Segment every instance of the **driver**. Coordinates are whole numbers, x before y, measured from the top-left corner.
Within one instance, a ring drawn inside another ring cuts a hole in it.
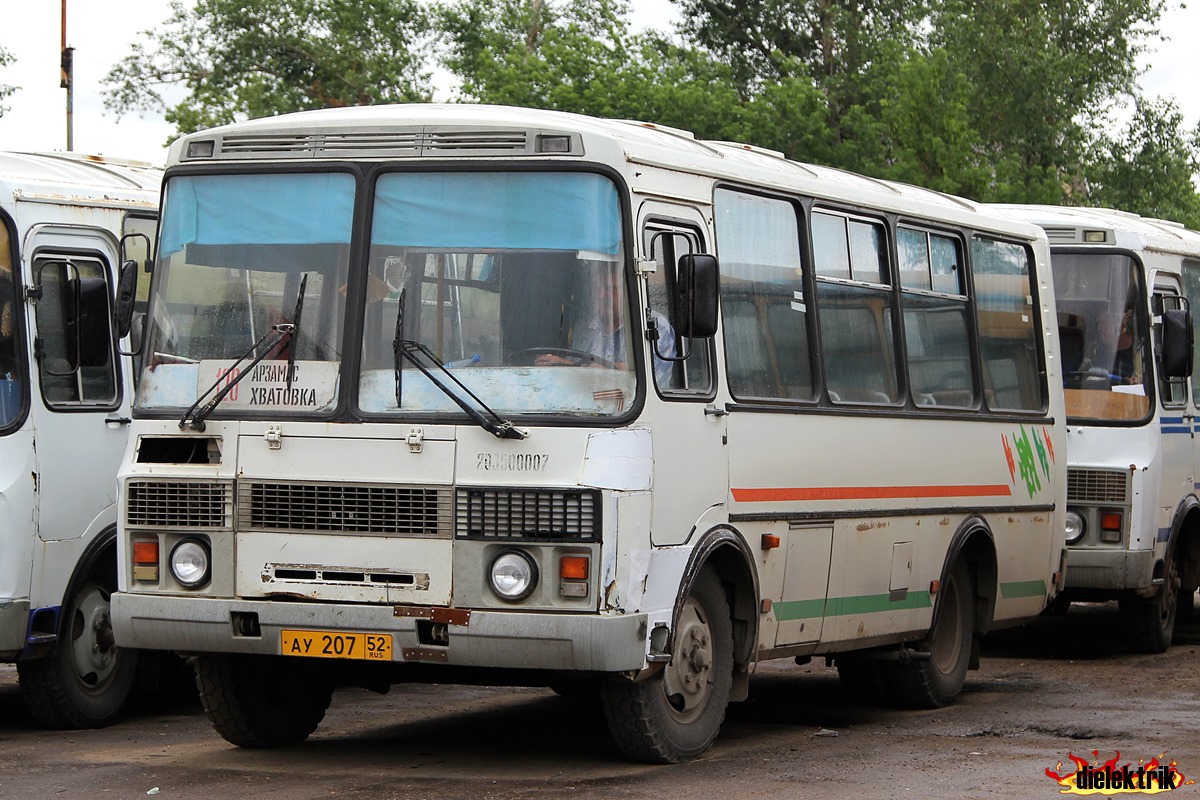
[[[592,285],[592,296],[586,321],[576,329],[571,344],[571,349],[593,356],[596,360],[587,366],[616,368],[624,370],[629,368],[630,335],[624,323],[626,305],[621,270],[615,265],[601,264],[593,271],[598,275]],[[656,311],[652,311],[659,333],[657,348],[664,356],[673,357],[676,353],[676,338],[674,329],[664,315]],[[536,365],[581,365],[580,359],[551,353],[542,353],[535,358]],[[659,357],[656,351],[654,359],[655,378],[664,385],[669,381],[672,363]]]

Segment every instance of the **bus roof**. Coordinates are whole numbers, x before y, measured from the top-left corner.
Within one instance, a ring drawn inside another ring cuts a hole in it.
[[[778,152],[743,144],[697,140],[691,132],[645,122],[606,119],[555,111],[471,104],[404,104],[315,110],[253,120],[215,128],[180,138],[170,148],[167,164],[326,159],[363,159],[370,160],[539,157],[620,162],[794,192],[904,214],[954,221],[1038,238],[1041,231],[969,200],[902,183],[875,179],[842,170],[791,161]],[[559,150],[540,149],[546,138],[557,138]],[[981,225],[980,213],[996,222]],[[710,197],[693,197],[694,202],[710,202]]]
[[[91,205],[156,208],[162,177],[162,169],[146,163],[64,152],[52,153],[0,152],[0,202],[6,203],[15,200],[71,201]]]
[[[1079,245],[1120,246],[1132,249],[1145,249],[1200,257],[1200,233],[1177,222],[1146,217],[1114,209],[1039,205],[996,204],[994,208],[1040,226],[1046,231],[1050,244],[1062,246]]]

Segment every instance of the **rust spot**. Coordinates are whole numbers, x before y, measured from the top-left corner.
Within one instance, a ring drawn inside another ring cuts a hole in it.
[[[860,523],[856,528],[860,532],[876,529],[881,529],[890,527],[890,523],[885,520],[876,520],[874,521]]]
[[[943,517],[938,524],[943,527],[948,526],[952,523],[949,517]]]
[[[866,635],[865,623],[860,621],[857,631],[857,636],[862,637]]]
[[[1011,525],[1017,523],[1017,519],[1011,516],[1007,518],[1007,522]]]

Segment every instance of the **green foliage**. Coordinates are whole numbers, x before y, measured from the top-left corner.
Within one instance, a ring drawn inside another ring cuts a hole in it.
[[[443,63],[460,80],[460,100],[560,110],[603,117],[640,119],[689,129],[706,138],[725,138],[743,132],[741,104],[727,67],[698,51],[675,45],[657,35],[633,35],[627,27],[627,0],[585,0],[555,5],[539,0],[464,0],[437,7],[438,27],[447,33]]]
[[[1197,193],[1195,181],[1200,172],[1200,126],[1190,131],[1185,130],[1183,117],[1173,101],[1139,99],[1136,104],[1134,115],[1125,129],[1114,136],[1102,136],[1089,171],[1090,190],[1087,196],[1087,204],[1113,207],[1151,217],[1175,220],[1200,231],[1200,197]]]
[[[194,7],[172,0],[171,14],[160,30],[143,32],[147,41],[134,45],[130,54],[111,69],[103,82],[107,88],[106,107],[119,115],[139,110],[166,110],[165,118],[183,133],[235,120],[321,107],[427,100],[431,90],[426,51],[427,17],[417,0],[197,0]],[[163,88],[183,84],[188,96],[168,107]]]
[[[969,120],[996,165],[992,185],[978,197],[982,199],[1058,203],[1077,180],[1089,142],[1113,99],[1133,91],[1137,59],[1153,34],[1164,0],[1014,0],[941,0],[932,20],[931,40],[952,58],[952,67],[969,81]]]
[[[8,51],[0,46],[0,67],[4,67],[11,64],[15,61],[15,57]],[[0,103],[6,98],[15,92],[18,87],[0,83]],[[2,117],[8,109],[4,105],[0,104],[0,117]]]

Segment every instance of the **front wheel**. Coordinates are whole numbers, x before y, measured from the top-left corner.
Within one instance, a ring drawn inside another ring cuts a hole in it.
[[[1174,636],[1179,607],[1181,580],[1178,566],[1173,555],[1166,559],[1162,585],[1153,597],[1146,599],[1133,597],[1122,600],[1120,606],[1131,648],[1138,653],[1155,654],[1166,652]]]
[[[197,685],[206,714],[219,734],[233,745],[250,748],[267,748],[299,744],[314,732],[323,718],[331,700],[333,684],[323,666],[303,659],[288,660],[286,656],[218,655],[197,656],[194,662]]]
[[[731,690],[733,671],[733,644],[731,616],[725,593],[716,574],[706,568],[697,578],[684,601],[674,633],[671,662],[659,675],[641,682],[606,680],[602,686],[602,702],[610,731],[619,749],[629,758],[650,763],[678,763],[696,758],[711,746],[723,721]]]
[[[137,651],[118,647],[114,643],[110,614],[110,597],[116,582],[97,577],[84,582],[64,603],[59,638],[53,652],[46,658],[18,662],[18,672],[23,700],[35,723],[45,728],[60,729],[98,728],[109,724],[118,716],[131,692],[137,672]]]
[[[974,592],[969,570],[964,562],[958,561],[950,572],[934,627],[920,649],[928,651],[928,658],[891,662],[881,662],[888,694],[901,707],[930,709],[944,707],[954,702],[961,692],[969,665],[974,632]]]

